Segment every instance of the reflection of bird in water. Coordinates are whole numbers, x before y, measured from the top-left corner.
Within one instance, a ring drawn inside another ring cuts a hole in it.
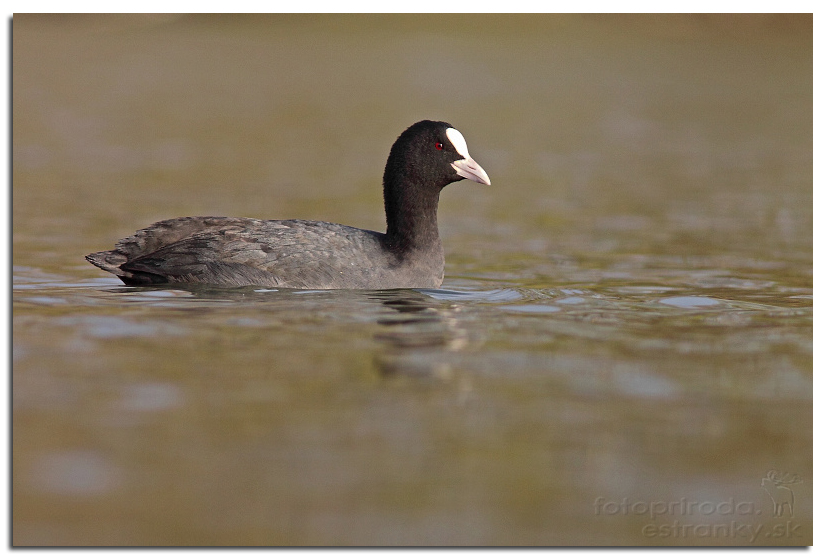
[[[376,357],[377,368],[384,375],[431,376],[441,378],[448,378],[452,376],[453,370],[452,363],[454,354],[468,348],[471,344],[469,332],[460,326],[451,307],[443,308],[434,304],[434,300],[416,291],[394,291],[377,293],[370,297],[400,313],[383,318],[377,322],[387,329],[375,335],[375,339],[381,342],[386,349]]]

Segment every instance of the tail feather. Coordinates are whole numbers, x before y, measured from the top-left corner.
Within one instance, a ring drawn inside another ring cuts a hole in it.
[[[101,251],[103,252],[92,253],[85,256],[86,260],[105,271],[115,275],[127,285],[145,285],[165,283],[169,280],[163,276],[147,272],[138,271],[123,269],[121,266],[127,263],[128,257],[123,253],[116,251]]]
[[[106,271],[116,275],[122,275],[129,272],[127,272],[119,268],[123,264],[128,260],[126,255],[117,251],[102,251],[100,252],[92,253],[85,256],[85,259],[92,264]]]
[[[258,221],[245,218],[208,217],[186,217],[163,220],[138,231],[131,236],[122,239],[117,242],[114,250],[91,253],[85,256],[86,260],[101,269],[117,276],[127,285],[140,285],[165,283],[171,280],[165,276],[148,270],[143,270],[138,266],[132,266],[133,262],[169,245],[198,233],[212,230],[221,231],[230,228],[241,229],[251,223],[257,223]]]

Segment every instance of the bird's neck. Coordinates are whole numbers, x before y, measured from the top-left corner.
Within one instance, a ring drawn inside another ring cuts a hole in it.
[[[385,184],[384,198],[387,223],[387,230],[386,237],[390,248],[400,254],[419,251],[441,250],[441,242],[439,236],[437,221],[437,211],[439,200],[439,191],[417,188],[411,185],[401,184]],[[398,181],[403,183],[405,179]]]

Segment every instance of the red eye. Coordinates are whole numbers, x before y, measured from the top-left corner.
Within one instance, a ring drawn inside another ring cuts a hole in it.
[[[437,142],[436,141],[435,146],[437,150],[442,150],[444,146],[443,143],[439,142]]]

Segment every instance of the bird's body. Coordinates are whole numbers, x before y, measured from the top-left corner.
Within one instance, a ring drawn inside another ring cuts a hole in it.
[[[87,258],[98,267],[116,274],[127,284],[199,283],[226,286],[259,285],[263,286],[317,289],[386,289],[405,286],[405,278],[412,271],[417,279],[414,287],[437,287],[442,283],[444,260],[440,245],[437,253],[402,255],[386,250],[386,234],[325,222],[298,220],[263,220],[248,218],[203,217],[183,217],[158,222],[118,242],[115,250],[91,254]]]
[[[225,286],[257,285],[275,287],[317,289],[384,289],[414,287],[426,288],[439,287],[443,279],[444,257],[436,220],[439,193],[448,183],[465,178],[490,185],[486,172],[469,156],[463,136],[447,123],[423,121],[412,126],[402,134],[391,149],[384,175],[385,208],[388,228],[386,234],[332,223],[301,220],[263,220],[248,218],[207,217],[181,217],[158,222],[118,242],[114,250],[94,253],[85,258],[94,265],[118,276],[126,285],[145,285],[174,283]]]

